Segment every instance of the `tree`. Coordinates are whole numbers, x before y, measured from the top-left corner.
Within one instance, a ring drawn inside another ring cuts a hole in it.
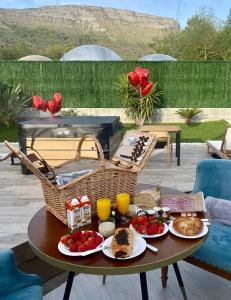
[[[187,25],[183,32],[184,39],[187,52],[190,60],[190,51],[193,56],[192,58],[206,61],[212,59],[217,58],[218,53],[215,47],[216,44],[217,32],[215,20],[213,13],[205,8],[201,8],[192,18],[188,20]]]
[[[219,51],[219,47],[217,47],[218,32],[218,28],[214,14],[212,11],[206,8],[202,8],[197,12],[189,19],[185,28],[179,32],[172,32],[167,36],[161,39],[153,39],[152,43],[148,45],[157,52],[171,55],[175,57],[179,60],[202,60],[221,59]]]
[[[219,31],[217,39],[217,47],[219,50],[219,52],[221,59],[226,60],[231,60],[231,9],[225,23],[221,30]]]

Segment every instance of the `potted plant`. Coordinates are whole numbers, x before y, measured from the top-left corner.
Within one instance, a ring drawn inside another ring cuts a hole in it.
[[[158,83],[154,83],[148,80],[149,74],[149,70],[136,67],[134,71],[127,74],[122,74],[119,79],[118,83],[116,85],[116,89],[118,94],[122,97],[125,109],[126,115],[134,121],[138,125],[142,126],[145,122],[150,120],[154,113],[155,108],[160,107],[161,101],[161,97],[163,93],[160,89]]]

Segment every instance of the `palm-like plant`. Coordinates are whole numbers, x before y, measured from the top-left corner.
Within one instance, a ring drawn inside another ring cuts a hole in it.
[[[32,99],[27,97],[22,91],[22,89],[19,85],[14,87],[11,87],[7,85],[1,83],[0,88],[0,125],[9,127],[12,122],[13,124],[15,116],[19,113],[25,108],[27,103]]]
[[[149,121],[153,115],[154,109],[160,107],[161,101],[161,97],[163,93],[160,89],[157,83],[154,84],[151,91],[147,95],[143,97],[142,96],[139,88],[136,88],[129,83],[127,74],[122,74],[119,79],[115,86],[117,92],[123,100],[126,115],[134,121],[138,125],[143,125],[145,121]]]
[[[202,109],[194,107],[195,108],[181,108],[177,110],[175,114],[176,114],[184,118],[185,119],[185,123],[189,125],[190,124],[193,117],[201,113],[202,113]]]

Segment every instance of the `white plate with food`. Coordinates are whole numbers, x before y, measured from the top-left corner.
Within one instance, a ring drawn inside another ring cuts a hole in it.
[[[145,239],[136,235],[134,235],[133,247],[131,255],[129,257],[121,258],[114,258],[116,257],[112,254],[111,245],[113,237],[113,236],[110,237],[105,240],[102,247],[105,248],[103,247],[107,248],[102,250],[104,254],[108,257],[113,259],[124,260],[131,259],[136,257],[140,255],[145,251],[146,247],[146,243]]]
[[[204,236],[208,233],[208,229],[207,225],[203,224],[203,228],[201,232],[199,234],[193,235],[185,235],[177,231],[173,226],[173,221],[169,223],[168,228],[169,226],[169,231],[174,235],[178,237],[188,239],[192,239],[199,238]]]
[[[81,247],[84,248],[85,251],[70,251],[70,243],[68,248],[66,240],[68,236],[69,236],[71,240],[71,234],[63,236],[58,244],[58,250],[63,254],[69,256],[86,256],[96,252],[100,249],[102,250],[102,245],[104,241],[104,240],[103,236],[99,233],[94,231],[87,231],[85,232],[89,232],[89,236],[87,238],[87,234],[84,233],[84,231],[80,231],[82,235],[80,239],[79,237],[79,241],[76,237],[76,240],[72,239],[73,243],[73,244],[79,242],[79,245],[82,245]],[[93,248],[95,243],[95,246],[97,247],[90,249],[89,248],[88,250],[86,246],[84,246],[87,240],[91,241],[91,242],[87,242],[92,244],[93,241]],[[86,235],[85,240],[84,242],[83,239],[84,234]],[[90,232],[94,232],[94,235],[90,235]],[[96,242],[96,238],[98,239],[97,244]],[[79,249],[78,248],[79,246],[75,248]],[[82,238],[82,242],[81,240]]]
[[[164,235],[168,232],[169,229],[167,224],[165,223],[164,222],[164,227],[162,232],[161,233],[151,234],[142,234],[136,231],[136,230],[131,223],[129,228],[133,231],[135,235],[145,238],[155,238],[160,237]]]

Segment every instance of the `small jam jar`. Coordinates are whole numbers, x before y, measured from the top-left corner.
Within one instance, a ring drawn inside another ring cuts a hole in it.
[[[155,210],[153,209],[149,209],[147,212],[147,216],[155,216]]]
[[[153,210],[155,211],[155,215],[156,217],[160,217],[162,214],[162,209],[159,207],[154,207]]]
[[[146,212],[144,210],[140,209],[139,209],[136,211],[136,215],[139,216],[146,215]]]
[[[162,207],[162,217],[165,218],[168,222],[170,219],[170,208],[168,207]]]

